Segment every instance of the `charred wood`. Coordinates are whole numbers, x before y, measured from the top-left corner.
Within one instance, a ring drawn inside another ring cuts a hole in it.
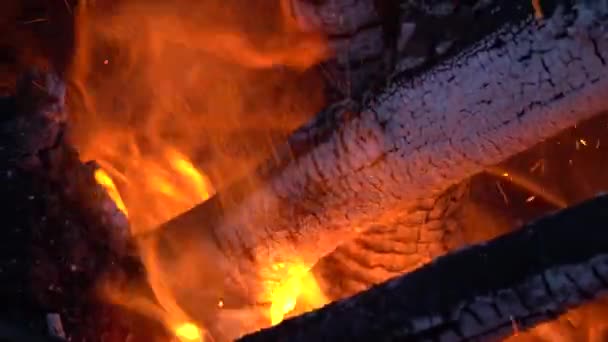
[[[135,317],[112,305],[98,291],[98,287],[111,279],[117,279],[117,284],[123,284],[125,279],[145,279],[137,259],[131,256],[128,227],[126,219],[94,178],[95,164],[81,162],[78,153],[69,145],[64,104],[64,89],[62,80],[52,74],[34,71],[20,78],[16,92],[0,97],[0,212],[3,218],[0,242],[0,341],[51,341],[46,316],[48,312],[60,313],[66,339],[78,341],[124,340],[132,331],[135,338],[148,334],[136,333],[130,322],[134,320],[158,336],[163,336],[163,328],[143,319]]]
[[[390,0],[386,1],[364,0],[351,1],[347,0],[313,2],[304,0],[291,0],[291,14],[303,30],[319,31],[325,34],[334,54],[332,58],[321,64],[320,68],[334,92],[332,95],[338,99],[349,98],[360,100],[370,87],[381,87],[400,74],[405,73],[430,65],[474,42],[489,31],[494,30],[510,20],[510,16],[496,10],[501,5],[494,1],[457,1],[445,0],[423,1],[410,1]],[[522,2],[518,10],[527,11],[533,6]],[[547,4],[542,5],[547,9]]]
[[[546,19],[540,23],[535,19],[530,3],[526,1],[495,1],[496,11],[490,12],[492,19],[500,13],[507,19],[471,44],[432,65],[401,75],[359,108],[342,105],[327,109],[308,125],[294,133],[274,161],[259,170],[256,175],[222,191],[219,195],[164,225],[159,231],[168,256],[167,270],[179,262],[179,248],[191,248],[199,253],[196,263],[212,272],[201,278],[200,288],[205,288],[205,304],[234,298],[237,306],[269,304],[269,287],[277,286],[288,277],[287,270],[293,265],[312,266],[322,257],[374,224],[391,221],[418,201],[437,196],[451,186],[555,134],[571,125],[606,109],[603,97],[608,69],[602,56],[608,51],[604,31],[606,16],[605,1],[544,1]],[[171,246],[172,241],[188,241],[189,246]],[[202,305],[190,311],[203,310],[213,306]],[[288,266],[284,268],[273,267],[279,263]]]
[[[526,329],[546,320],[552,320],[569,309],[590,301],[608,290],[608,234],[605,228],[608,223],[608,196],[602,196],[528,224],[520,230],[484,243],[448,254],[409,274],[390,280],[367,291],[323,308],[286,321],[277,326],[244,337],[239,341],[327,341],[332,340],[367,341],[377,339],[385,341],[435,341],[494,340]]]

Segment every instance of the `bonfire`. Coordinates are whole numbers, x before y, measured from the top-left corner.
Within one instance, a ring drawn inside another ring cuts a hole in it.
[[[608,125],[608,62],[608,3],[604,0],[376,1],[240,0],[108,1],[67,0],[37,5],[12,1],[4,5],[7,55],[0,55],[0,173],[4,228],[2,232],[0,341],[311,341],[324,340],[457,341],[480,340],[607,341],[605,290],[608,286],[608,205],[604,142]]]

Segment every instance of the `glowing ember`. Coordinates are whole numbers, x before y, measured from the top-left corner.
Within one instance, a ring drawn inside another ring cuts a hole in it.
[[[292,275],[289,280],[284,283],[272,293],[272,302],[270,310],[270,316],[271,324],[275,325],[281,322],[287,314],[291,313],[295,309],[298,299],[302,299],[305,304],[311,307],[306,309],[315,309],[324,305],[329,302],[322,292],[316,280],[309,270],[302,266],[293,266],[288,273]],[[282,268],[286,266],[282,264],[277,264],[275,267]]]
[[[292,283],[284,289],[277,291],[277,296],[273,300],[270,311],[271,324],[275,325],[281,322],[286,314],[295,308],[297,295],[300,293],[300,287],[297,281]]]
[[[532,173],[536,171],[540,166],[541,173],[544,173],[544,159],[540,159],[530,168],[530,172]]]
[[[498,190],[502,196],[505,203],[507,206],[509,203],[508,197],[503,189],[501,184],[498,180],[496,183],[496,186]]]
[[[180,340],[184,342],[197,341],[202,341],[202,337],[200,329],[195,325],[191,323],[185,323],[175,328],[175,334]]]
[[[106,191],[110,197],[114,202],[119,210],[123,212],[128,217],[128,212],[126,207],[114,182],[110,176],[102,169],[97,169],[94,174],[95,179],[97,183],[104,187]]]

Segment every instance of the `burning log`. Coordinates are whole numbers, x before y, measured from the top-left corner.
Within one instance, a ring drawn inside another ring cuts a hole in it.
[[[326,34],[330,46],[334,52],[334,58],[324,62],[321,69],[338,97],[360,98],[370,86],[381,86],[398,73],[424,64],[451,51],[451,47],[462,46],[463,40],[473,39],[502,20],[484,23],[483,16],[478,15],[483,7],[493,8],[493,1],[488,2],[476,1],[463,3],[449,0],[422,1],[378,0],[315,2],[303,0],[291,0],[289,10],[291,16],[300,28],[307,31],[320,31]]]
[[[163,266],[167,271],[185,263],[201,265],[200,284],[172,284],[177,290],[187,287],[196,293],[181,296],[188,310],[201,317],[217,306],[200,304],[234,301],[233,306],[262,305],[273,302],[273,293],[285,280],[294,276],[293,269],[308,270],[321,258],[374,223],[389,222],[424,198],[435,197],[452,185],[549,137],[577,122],[607,109],[603,96],[607,88],[608,67],[603,57],[608,50],[605,31],[606,1],[543,1],[545,20],[538,22],[528,0],[516,1],[496,1],[482,12],[480,21],[489,25],[480,37],[439,63],[399,77],[359,108],[342,103],[326,110],[307,126],[294,133],[272,163],[258,170],[255,176],[225,189],[212,199],[167,223],[158,230],[164,250]],[[194,251],[182,259],[178,251]]]
[[[529,224],[517,231],[482,244],[451,253],[409,274],[393,279],[350,298],[330,304],[321,309],[285,321],[279,325],[244,337],[238,341],[246,342],[265,341],[317,341],[332,340],[367,341],[375,339],[407,341],[438,340],[460,341],[469,340],[492,340],[512,334],[551,319],[571,308],[590,301],[608,290],[608,232],[605,228],[608,223],[608,196],[604,195]]]

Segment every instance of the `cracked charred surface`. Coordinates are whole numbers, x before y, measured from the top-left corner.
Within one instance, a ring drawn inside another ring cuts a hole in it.
[[[223,207],[217,197],[167,224],[164,231],[189,235],[201,251],[201,260],[213,260],[218,273],[227,275],[225,283],[217,285],[220,297],[225,288],[235,288],[251,303],[269,302],[267,285],[276,286],[288,275],[272,267],[275,263],[312,265],[342,242],[347,241],[373,224],[391,223],[423,198],[435,198],[449,188],[483,169],[525,149],[575,123],[607,108],[601,94],[608,88],[605,77],[608,70],[601,55],[608,50],[603,26],[605,22],[605,2],[550,1],[545,12],[547,19],[540,23],[535,21],[527,1],[499,2],[502,16],[511,20],[466,50],[430,68],[420,70],[412,76],[402,76],[366,103],[362,110],[329,110],[291,137],[284,159],[259,173],[263,184],[244,191],[235,187],[222,193]]]
[[[322,286],[326,295],[334,300],[343,298],[365,290],[373,285],[417,268],[444,254],[449,250],[461,246],[464,242],[461,226],[464,222],[458,217],[462,212],[462,208],[468,200],[470,189],[470,182],[466,181],[450,189],[440,196],[421,201],[407,213],[399,217],[391,224],[373,226],[349,242],[342,245],[315,265],[313,271],[319,280],[323,281]]]

